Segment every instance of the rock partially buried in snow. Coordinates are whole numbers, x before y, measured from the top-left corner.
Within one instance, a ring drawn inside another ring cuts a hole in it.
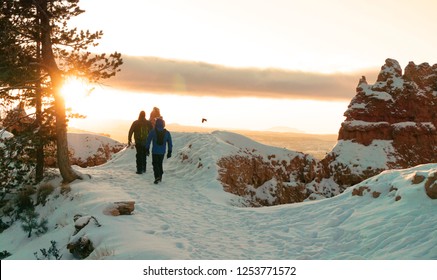
[[[106,215],[116,216],[123,215],[131,215],[135,208],[135,201],[121,201],[119,202],[115,202],[106,208],[104,209],[103,213]]]
[[[90,239],[86,234],[77,235],[80,231],[90,224],[90,221],[94,221],[94,225],[101,228],[101,225],[94,216],[88,215],[84,216],[80,214],[76,214],[73,219],[74,221],[75,231],[70,241],[67,245],[67,248],[73,256],[77,259],[84,259],[88,257],[95,249],[93,243]]]
[[[91,220],[93,220],[95,225],[98,227],[102,226],[101,225],[94,216],[83,216],[79,214],[74,216],[75,228],[76,229],[74,234],[72,235],[75,235],[82,229],[88,225]]]
[[[67,246],[67,248],[74,257],[78,259],[84,259],[88,257],[94,250],[94,248],[93,244],[90,239],[87,236],[83,236],[70,243]]]
[[[437,172],[435,172],[430,176],[429,176],[425,184],[425,186],[426,194],[432,199],[437,199]]]

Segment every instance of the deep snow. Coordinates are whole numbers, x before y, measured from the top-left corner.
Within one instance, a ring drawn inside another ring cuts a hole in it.
[[[430,164],[404,170],[391,170],[369,179],[337,196],[332,198],[295,204],[258,208],[240,207],[240,198],[223,191],[219,181],[216,162],[222,156],[234,153],[241,147],[264,149],[265,153],[286,155],[294,152],[259,144],[239,135],[226,132],[207,133],[173,133],[174,148],[173,157],[165,161],[163,183],[154,186],[151,162],[149,157],[147,174],[135,175],[135,149],[127,148],[115,155],[111,161],[103,165],[91,168],[74,167],[86,179],[73,182],[69,193],[61,196],[59,187],[44,207],[40,205],[36,208],[41,216],[48,219],[49,231],[40,237],[34,236],[28,239],[19,221],[0,234],[0,251],[6,250],[13,254],[8,259],[35,260],[34,253],[43,248],[49,248],[51,239],[56,241],[65,261],[74,258],[65,247],[72,239],[85,235],[91,239],[96,249],[87,259],[143,260],[148,259],[215,260],[289,260],[366,259],[379,260],[384,259],[437,260],[437,200],[429,199],[424,190],[424,183],[412,184],[412,177],[417,173],[426,176],[437,170],[437,164]],[[113,217],[102,213],[114,201],[135,200],[134,215]],[[94,216],[102,226],[98,227],[91,222],[75,236],[73,216],[77,214]],[[352,189],[360,186],[370,186],[382,193],[377,199],[371,195],[351,196]],[[395,196],[401,196],[402,200],[396,201]],[[396,186],[397,190],[393,191],[391,186]]]

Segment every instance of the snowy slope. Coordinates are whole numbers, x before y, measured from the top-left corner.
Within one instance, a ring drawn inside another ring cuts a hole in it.
[[[106,145],[110,148],[119,147],[125,146],[124,145],[108,137],[100,135],[93,134],[77,133],[68,133],[67,136],[68,138],[69,148],[72,153],[74,157],[80,160],[85,161],[87,158],[95,156],[98,151],[103,149]]]
[[[393,141],[383,140],[373,140],[371,144],[367,146],[348,140],[339,140],[331,152],[337,155],[336,160],[333,164],[340,163],[349,167],[353,173],[360,174],[369,169],[388,169],[388,163],[395,161],[393,157],[394,151],[392,144]]]
[[[70,158],[72,164],[81,166],[82,167],[86,167],[98,165],[105,163],[112,158],[113,154],[118,152],[125,147],[125,145],[117,141],[105,136],[95,134],[83,133],[68,133],[67,136],[68,137],[69,151],[71,155]]]
[[[49,248],[51,240],[55,240],[63,255],[63,259],[74,259],[65,246],[73,239],[85,235],[91,239],[96,249],[87,259],[437,259],[437,220],[435,216],[437,201],[426,196],[423,183],[413,184],[412,179],[417,172],[426,177],[437,170],[437,164],[428,164],[405,170],[387,171],[376,177],[371,178],[333,198],[296,204],[259,208],[248,208],[238,207],[238,197],[223,191],[218,179],[217,160],[223,156],[238,152],[244,147],[270,154],[284,150],[259,144],[239,135],[223,132],[215,132],[210,134],[196,133],[173,133],[174,143],[173,157],[165,161],[163,183],[154,186],[150,158],[147,173],[142,175],[135,174],[135,150],[128,148],[117,154],[110,162],[96,167],[77,170],[91,178],[72,183],[70,192],[66,195],[59,195],[59,187],[45,207],[37,206],[38,213],[49,220],[49,232],[40,237],[34,236],[28,238],[18,222],[0,234],[0,251],[6,250],[13,254],[9,259],[35,259],[34,254],[42,248]],[[114,201],[132,200],[136,201],[134,215],[113,217],[102,213]],[[102,226],[98,227],[92,222],[72,237],[75,230],[73,217],[77,214],[94,216]],[[351,194],[358,188],[365,186],[371,188],[372,192],[364,192],[362,196]],[[372,196],[373,191],[381,192],[378,198]]]

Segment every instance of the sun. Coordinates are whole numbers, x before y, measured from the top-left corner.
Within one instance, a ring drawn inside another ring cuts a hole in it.
[[[87,100],[92,90],[92,86],[84,81],[74,77],[68,77],[65,81],[63,86],[61,90],[61,94],[63,95],[65,102],[66,108],[70,108],[78,113],[83,113],[85,112],[80,112],[85,106]]]

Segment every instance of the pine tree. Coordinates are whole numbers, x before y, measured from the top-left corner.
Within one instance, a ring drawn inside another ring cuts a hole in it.
[[[33,75],[27,75],[31,72],[35,74],[31,88],[38,114],[38,108],[42,105],[41,98],[44,93],[54,100],[53,106],[56,122],[55,130],[56,134],[57,156],[58,167],[65,184],[79,178],[71,167],[68,154],[67,129],[67,118],[64,99],[60,91],[66,77],[73,76],[84,78],[93,83],[114,76],[122,63],[121,55],[116,52],[109,55],[103,54],[92,54],[86,49],[97,44],[94,42],[102,37],[103,32],[80,31],[75,28],[68,28],[68,21],[73,17],[85,12],[78,7],[79,0],[4,0],[1,7],[0,22],[1,31],[0,40],[1,51],[0,56],[0,69],[5,70],[5,74],[0,74],[0,98],[6,98],[12,100],[17,97],[10,92],[27,86],[23,79],[28,79]],[[37,121],[41,122],[42,117],[37,115]],[[20,54],[24,54],[21,58]]]
[[[22,229],[26,232],[28,233],[28,238],[32,237],[32,232],[36,232],[37,236],[46,233],[48,230],[47,225],[48,221],[47,219],[43,219],[38,222],[37,218],[38,220],[39,214],[33,209],[29,209],[25,211],[24,211],[20,217],[20,218],[22,222]]]
[[[17,5],[13,5],[13,1],[5,0],[0,5],[0,88],[1,110],[6,113],[14,103],[18,102],[24,106],[33,106],[37,104],[35,90],[41,80],[35,63],[36,51],[36,41],[29,36],[22,36],[34,26],[30,22],[21,22],[15,14],[21,14],[26,17],[30,17],[27,11]],[[34,178],[28,176],[37,165],[37,181],[42,180],[44,159],[43,155],[36,158],[36,150],[41,152],[44,140],[39,132],[44,131],[42,122],[27,123],[23,124],[21,115],[16,115],[16,118],[6,118],[3,122],[7,131],[11,125],[21,124],[20,132],[12,138],[0,140],[0,153],[2,157],[0,164],[0,185],[4,191],[3,196],[11,189],[20,187],[23,183],[31,183]],[[37,107],[37,115],[41,112]],[[31,34],[36,32],[27,32]]]

